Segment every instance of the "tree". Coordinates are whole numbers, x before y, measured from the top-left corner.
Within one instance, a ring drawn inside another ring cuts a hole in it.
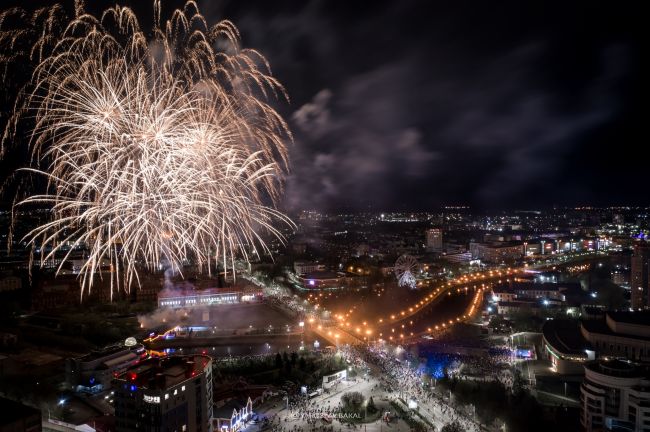
[[[306,362],[304,358],[305,357],[300,357],[299,364],[299,369],[303,371],[306,369]]]
[[[298,354],[296,352],[292,352],[291,355],[291,362],[292,366],[295,366],[298,359]]]
[[[282,358],[283,357],[279,354],[281,353],[277,353],[275,357],[275,367],[278,368],[282,368],[283,363]]]
[[[372,414],[378,411],[374,403],[372,396],[369,399],[367,406],[367,409],[368,413]]]
[[[449,382],[448,387],[449,385],[449,388],[452,392],[456,390],[455,389],[458,383],[458,377],[455,375],[454,375]]]
[[[513,377],[512,392],[515,398],[520,398],[525,390],[525,382],[521,370],[515,369],[513,372]]]
[[[352,409],[356,411],[360,408],[363,403],[364,399],[363,395],[359,392],[347,392],[342,395],[341,400],[348,409]]]
[[[442,427],[441,432],[465,432],[460,423],[456,420],[450,423],[449,423]]]

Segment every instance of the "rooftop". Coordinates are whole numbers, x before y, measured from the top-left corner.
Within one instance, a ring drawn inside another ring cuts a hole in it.
[[[234,294],[238,293],[242,290],[241,287],[232,287],[230,288],[210,288],[204,289],[182,288],[178,288],[170,289],[166,288],[162,290],[158,293],[158,298],[171,298],[191,296],[205,296],[209,295],[226,294]]]
[[[565,288],[564,286],[559,284],[553,283],[539,283],[517,282],[511,282],[510,287],[515,290],[530,290],[553,291],[560,291]]]
[[[90,362],[101,358],[108,357],[114,355],[123,351],[126,352],[130,351],[130,348],[123,345],[123,344],[114,345],[108,346],[102,349],[92,351],[78,358],[79,361]]]
[[[545,322],[542,328],[543,335],[548,344],[552,346],[559,353],[565,355],[577,355],[586,356],[585,349],[591,349],[590,344],[583,338],[577,321],[571,320],[553,319]]]
[[[650,311],[646,310],[647,311],[637,311],[633,312],[629,311],[610,311],[606,314],[613,320],[619,322],[631,324],[640,325],[650,326]]]
[[[607,335],[616,336],[622,338],[627,338],[641,340],[648,340],[647,337],[640,336],[632,334],[615,332],[608,326],[606,321],[601,319],[591,319],[587,320],[582,320],[581,325],[587,332]]]
[[[536,299],[520,299],[522,300],[508,301],[500,301],[497,306],[510,307],[517,307],[519,306],[533,308],[539,308],[543,305]]]
[[[153,358],[146,360],[131,368],[116,377],[117,380],[125,381],[133,385],[153,390],[165,390],[202,373],[211,360],[210,356],[202,355],[192,355],[188,356],[175,356],[163,358]]]
[[[322,280],[323,279],[335,279],[343,277],[344,274],[330,271],[318,271],[304,274],[299,277],[306,279]]]
[[[586,364],[585,367],[594,372],[609,376],[628,378],[635,378],[633,377],[643,378],[648,376],[648,371],[637,364],[616,359],[598,359],[600,360],[593,361]]]

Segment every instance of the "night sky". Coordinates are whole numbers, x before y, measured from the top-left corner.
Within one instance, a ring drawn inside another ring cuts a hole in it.
[[[284,84],[292,100],[276,106],[290,122],[296,140],[291,145],[292,168],[282,206],[287,209],[352,210],[427,210],[442,205],[469,205],[477,209],[540,208],[556,205],[648,204],[647,138],[641,115],[647,93],[641,57],[642,2],[582,2],[376,1],[241,1],[197,1],[210,22],[227,17],[240,28],[244,46],[259,49],[270,62],[275,76]],[[150,1],[138,1],[138,9],[150,17]],[[163,1],[167,9],[184,2]]]

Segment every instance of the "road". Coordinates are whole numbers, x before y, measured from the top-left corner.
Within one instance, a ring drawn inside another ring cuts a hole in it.
[[[482,295],[487,292],[496,284],[506,282],[527,270],[551,268],[568,265],[572,263],[603,258],[601,253],[580,253],[569,256],[559,256],[552,258],[544,257],[545,261],[539,261],[534,264],[515,268],[495,269],[461,275],[434,288],[410,306],[389,312],[381,311],[361,322],[353,322],[349,319],[341,317],[337,319],[335,328],[330,328],[324,334],[332,344],[336,343],[335,335],[339,333],[340,343],[343,338],[355,340],[345,343],[366,343],[373,340],[385,340],[389,342],[406,343],[418,341],[423,335],[444,331],[456,323],[472,321],[481,310]],[[469,298],[467,307],[457,315],[440,319],[441,314],[435,312],[436,305],[446,296],[461,296],[465,295]],[[314,328],[320,323],[316,322]]]

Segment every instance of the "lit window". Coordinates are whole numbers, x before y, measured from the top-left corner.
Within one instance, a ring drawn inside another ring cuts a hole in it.
[[[181,390],[184,391],[185,391],[185,386],[182,386]]]
[[[177,395],[177,391],[178,392],[176,388],[174,391],[174,395]]]
[[[169,394],[165,394],[164,398],[166,401],[169,397]]]

